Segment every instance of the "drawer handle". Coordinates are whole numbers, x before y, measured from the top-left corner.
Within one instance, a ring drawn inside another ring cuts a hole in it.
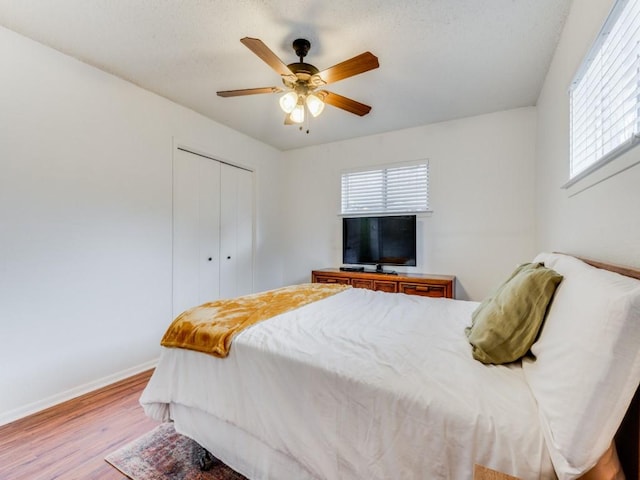
[[[432,287],[426,286],[418,286],[414,287],[416,291],[425,292],[429,292],[431,288]]]
[[[330,279],[325,279],[325,283],[335,283],[338,281],[335,279],[328,278]]]

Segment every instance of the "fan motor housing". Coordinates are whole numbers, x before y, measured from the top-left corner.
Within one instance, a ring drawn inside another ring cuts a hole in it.
[[[319,69],[310,64],[302,62],[298,62],[287,65],[288,68],[297,76],[300,74],[302,74],[310,76],[319,73]]]

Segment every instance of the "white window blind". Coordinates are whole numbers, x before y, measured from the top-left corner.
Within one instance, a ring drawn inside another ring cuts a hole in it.
[[[582,176],[635,145],[638,141],[640,94],[640,0],[618,0],[612,10],[596,40],[575,77],[570,90],[571,112],[570,179]]]
[[[429,211],[428,196],[428,161],[421,161],[420,163],[408,165],[383,167],[371,170],[343,173],[341,180],[341,214],[392,213]]]

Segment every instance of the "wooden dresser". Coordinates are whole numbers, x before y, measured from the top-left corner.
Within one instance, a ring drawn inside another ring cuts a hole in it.
[[[455,298],[455,276],[422,274],[389,274],[370,272],[341,271],[337,267],[312,271],[312,283],[334,283],[349,284],[354,287],[396,293],[434,297]]]

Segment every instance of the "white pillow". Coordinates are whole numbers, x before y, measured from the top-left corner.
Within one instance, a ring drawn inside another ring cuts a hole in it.
[[[573,257],[557,254],[539,254],[534,261],[543,263],[564,277],[550,305],[540,336],[530,349],[536,359],[524,359],[523,366],[525,377],[538,404],[542,430],[559,480],[575,479],[594,466],[609,446],[622,420],[640,381],[640,281],[592,267]]]

